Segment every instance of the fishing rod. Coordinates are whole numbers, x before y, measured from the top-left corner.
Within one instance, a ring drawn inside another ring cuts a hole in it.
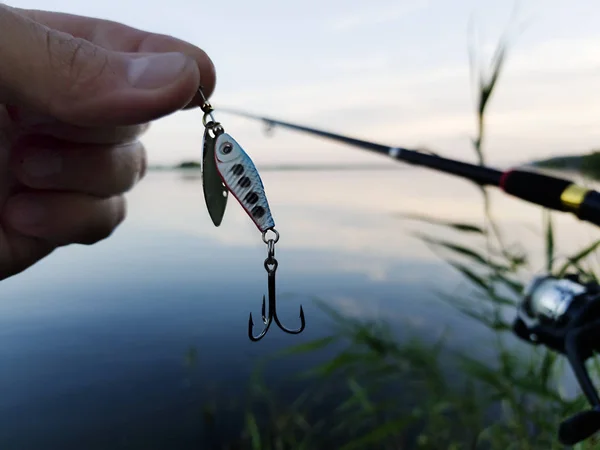
[[[525,289],[513,325],[513,332],[519,338],[533,345],[542,345],[565,356],[591,408],[572,415],[561,422],[558,431],[558,440],[564,445],[575,445],[600,431],[600,398],[584,363],[600,349],[600,286],[596,281],[586,282],[577,274],[568,274],[560,279],[549,274],[535,277]],[[403,162],[426,167],[468,179],[480,185],[496,186],[510,195],[547,208],[572,213],[581,220],[600,225],[600,193],[585,188],[565,179],[519,169],[501,171],[488,167],[466,163],[415,150],[399,147],[390,147],[376,143],[230,109],[220,109],[225,112],[265,122],[269,128],[280,126],[330,139],[384,155]]]
[[[546,208],[563,212],[570,212],[581,220],[600,226],[600,193],[576,184],[569,180],[522,169],[511,169],[503,171],[484,166],[462,162],[417,150],[400,147],[392,147],[370,141],[362,140],[314,128],[282,121],[229,108],[218,108],[223,112],[264,122],[270,129],[279,126],[326,138],[389,157],[399,161],[436,170],[470,180],[482,186],[495,186],[510,195]]]

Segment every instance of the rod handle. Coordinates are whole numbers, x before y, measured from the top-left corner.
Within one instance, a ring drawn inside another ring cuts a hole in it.
[[[526,201],[551,209],[573,213],[581,220],[600,226],[600,195],[597,191],[580,186],[568,180],[544,174],[518,169],[503,172],[500,182],[500,188],[508,194]]]

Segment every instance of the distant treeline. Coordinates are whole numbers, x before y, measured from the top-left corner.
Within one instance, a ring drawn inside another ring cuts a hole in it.
[[[299,164],[265,165],[258,166],[258,169],[262,171],[299,171],[338,170],[393,170],[406,169],[403,165],[391,163],[386,163],[382,164],[309,164],[303,165]],[[201,168],[201,163],[198,161],[185,161],[173,166],[165,166],[153,165],[148,168],[151,170],[187,170],[192,169],[196,170]]]
[[[549,169],[553,169],[569,171],[575,171],[595,179],[600,180],[600,150],[594,150],[588,154],[568,156],[559,156],[533,162],[534,166],[544,167]]]
[[[189,168],[197,169],[201,167],[201,163],[198,161],[184,161],[174,167],[180,169],[191,169]]]
[[[551,169],[578,172],[593,179],[600,180],[600,148],[587,154],[568,156],[559,156],[531,162],[530,165]],[[260,166],[259,169],[265,171],[294,171],[345,170],[399,170],[407,167],[400,164],[390,163],[382,164],[308,164],[304,165],[298,164],[276,165]],[[201,168],[201,161],[187,160],[173,166],[151,166],[149,170],[184,170],[193,169],[197,170]]]

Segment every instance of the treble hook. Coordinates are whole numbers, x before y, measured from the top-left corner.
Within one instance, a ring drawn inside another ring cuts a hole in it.
[[[267,318],[266,311],[265,297],[263,294],[262,311],[262,319],[265,326],[264,330],[257,336],[252,335],[254,324],[251,312],[249,317],[248,332],[250,340],[257,342],[265,336],[274,320],[281,330],[289,334],[300,334],[305,328],[305,318],[302,304],[300,307],[300,313],[301,327],[295,330],[290,330],[282,325],[277,315],[276,304],[275,274],[278,266],[278,262],[274,257],[274,240],[268,241],[269,249],[269,256],[265,259],[264,266],[268,274],[268,284],[269,310]]]

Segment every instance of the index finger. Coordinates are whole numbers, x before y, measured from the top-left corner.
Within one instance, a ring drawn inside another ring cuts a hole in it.
[[[89,41],[108,50],[133,53],[150,53],[179,52],[188,55],[197,62],[202,81],[203,91],[207,98],[211,96],[214,90],[216,82],[216,74],[214,66],[209,56],[200,48],[190,43],[171,36],[143,31],[117,22],[64,13],[36,10],[12,8],[17,12],[50,28],[59,30]],[[186,108],[197,106],[203,102],[198,94]]]

